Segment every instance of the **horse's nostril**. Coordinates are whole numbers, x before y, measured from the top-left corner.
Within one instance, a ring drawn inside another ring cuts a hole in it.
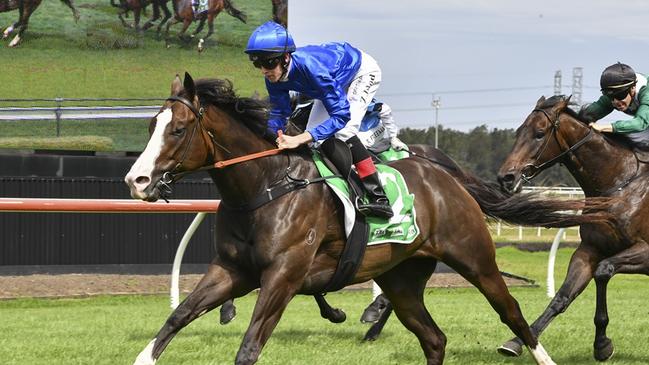
[[[135,183],[139,185],[148,184],[150,180],[150,178],[146,176],[140,176],[135,179]]]

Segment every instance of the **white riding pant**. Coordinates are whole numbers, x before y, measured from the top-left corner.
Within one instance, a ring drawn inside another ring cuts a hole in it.
[[[335,134],[335,138],[345,141],[350,138],[358,134],[360,125],[370,103],[379,87],[381,80],[381,70],[378,64],[374,58],[366,53],[361,51],[362,55],[360,68],[352,81],[346,91],[349,104],[351,117],[348,123],[340,130]],[[307,130],[316,126],[330,117],[323,104],[320,100],[314,100],[314,102],[306,128]]]

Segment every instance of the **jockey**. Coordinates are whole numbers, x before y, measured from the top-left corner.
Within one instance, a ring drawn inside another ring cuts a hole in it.
[[[368,196],[368,202],[359,204],[358,209],[364,214],[390,219],[393,213],[381,184],[377,171],[369,153],[357,136],[362,119],[381,81],[381,71],[376,61],[370,56],[346,43],[331,43],[296,48],[292,37],[285,28],[275,22],[269,21],[258,27],[250,37],[245,51],[255,67],[260,68],[264,76],[272,108],[269,121],[269,129],[278,134],[277,143],[280,148],[292,149],[307,143],[319,144],[329,138],[334,137],[345,142],[350,147],[353,162]],[[286,119],[291,113],[289,90],[305,94],[314,99],[314,104],[304,133],[294,136],[289,136],[282,133],[286,125]]]
[[[630,66],[618,62],[606,68],[603,72],[600,79],[601,90],[603,95],[595,102],[585,107],[580,113],[587,119],[591,121],[596,121],[611,113],[615,109],[632,116],[632,119],[616,121],[610,124],[604,124],[590,123],[591,128],[602,132],[627,133],[641,132],[649,129],[649,92],[647,86],[647,76],[635,72]]]

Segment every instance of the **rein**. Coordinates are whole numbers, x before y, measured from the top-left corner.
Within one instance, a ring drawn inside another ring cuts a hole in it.
[[[526,165],[523,170],[524,171],[528,169],[532,171],[531,175],[522,174],[522,180],[529,182],[541,171],[554,163],[568,154],[571,154],[588,141],[592,137],[593,133],[592,129],[589,128],[588,133],[576,143],[567,149],[551,159],[536,166],[534,163]],[[545,110],[536,108],[532,112],[542,112],[552,125],[552,135],[560,146],[557,134],[560,125],[559,114],[558,112],[556,119],[553,121]],[[536,155],[534,159],[536,162],[548,146],[550,138],[549,137],[545,139],[543,146]]]
[[[202,120],[204,115],[204,107],[197,108],[191,101],[183,97],[177,96],[172,96],[166,99],[167,101],[180,102],[189,108],[195,116],[197,121],[186,144],[179,162],[171,170],[164,173],[157,184],[160,191],[161,198],[168,202],[168,198],[172,192],[171,184],[186,175],[196,172],[223,168],[240,163],[269,156],[277,155],[281,153],[284,149],[276,148],[216,162],[212,164],[206,165],[191,171],[175,172],[182,166],[197,129],[199,128],[207,134],[214,146],[218,146],[226,152],[232,154],[229,150],[217,142],[213,134],[203,126]],[[237,207],[228,206],[221,202],[224,207],[236,210],[253,210],[290,192],[304,188],[313,183],[320,183],[325,181],[330,178],[342,178],[337,175],[312,179],[301,179],[290,176],[290,156],[286,156],[289,158],[289,164],[283,177],[278,180],[265,189],[264,193],[260,194],[247,204]],[[288,182],[281,184],[281,182],[285,180]]]
[[[568,154],[572,154],[576,150],[588,141],[593,136],[593,130],[589,128],[588,132],[585,136],[572,146],[558,155],[551,159],[538,165],[532,164],[528,164],[523,170],[529,169],[533,172],[529,176],[524,173],[522,175],[522,180],[529,182],[541,171],[545,168],[551,165]],[[636,160],[636,170],[633,176],[614,186],[608,189],[603,191],[596,189],[595,190],[598,194],[604,196],[623,189],[639,177],[646,174],[639,174],[640,162],[645,162],[640,160],[634,150],[634,156]],[[532,111],[542,112],[545,116],[552,124],[552,133],[559,146],[560,144],[557,135],[558,129],[560,125],[559,119],[559,115],[558,113],[554,123],[549,115],[545,110],[536,108]],[[549,137],[545,141],[543,146],[535,156],[535,160],[538,160],[539,156],[545,151],[549,143]]]

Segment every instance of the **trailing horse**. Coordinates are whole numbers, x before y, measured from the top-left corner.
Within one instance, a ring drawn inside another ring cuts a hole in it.
[[[182,41],[185,37],[185,33],[194,20],[199,20],[199,24],[191,37],[197,36],[202,30],[207,19],[208,31],[205,37],[199,40],[199,50],[202,45],[214,32],[214,20],[219,13],[224,10],[230,15],[240,20],[241,22],[246,23],[247,19],[247,15],[243,12],[234,7],[231,0],[209,0],[207,10],[196,15],[192,5],[192,0],[173,0],[174,9],[175,15],[173,19],[167,23],[165,35],[165,39],[168,47],[169,41],[169,30],[172,25],[182,22],[183,26],[178,36]]]
[[[9,47],[14,47],[18,45],[22,39],[22,35],[28,28],[29,19],[38,6],[41,4],[42,0],[5,0],[0,3],[0,12],[4,12],[19,9],[19,17],[18,21],[14,23],[3,31],[3,39],[9,37],[13,32],[17,33],[13,40],[9,43]],[[79,19],[79,14],[73,3],[73,0],[60,0],[71,9],[76,23]]]
[[[174,311],[154,338],[137,357],[135,364],[154,364],[175,335],[192,321],[229,300],[259,289],[252,318],[236,357],[236,364],[254,364],[290,300],[297,294],[318,294],[324,291],[335,272],[345,241],[341,207],[328,185],[316,182],[319,176],[308,149],[287,151],[217,169],[213,169],[214,163],[275,148],[274,141],[266,132],[268,104],[257,100],[236,97],[230,83],[222,80],[200,80],[196,83],[185,73],[184,85],[177,76],[173,83],[171,95],[150,124],[151,137],[145,149],[125,178],[134,199],[156,201],[167,184],[186,172],[207,168],[221,195],[221,203],[216,220],[216,255],[196,288]],[[413,158],[395,161],[391,166],[400,171],[415,198],[416,220],[421,233],[412,244],[383,244],[368,247],[363,260],[351,283],[375,279],[389,299],[400,321],[419,338],[427,364],[441,364],[444,358],[446,338],[424,306],[423,297],[426,282],[435,269],[438,260],[446,263],[479,289],[512,332],[523,339],[538,364],[554,364],[541,345],[532,334],[515,300],[509,293],[495,262],[495,249],[479,205],[461,184],[447,172],[432,163]],[[559,214],[557,210],[584,208],[584,203],[574,201],[539,204],[535,201],[516,195],[499,203],[498,209],[521,222],[531,219],[547,225],[574,225],[589,221],[604,221],[608,216],[598,213],[578,216]],[[252,202],[290,184],[297,184],[299,188],[259,206],[251,207]]]
[[[649,274],[649,227],[646,222],[649,217],[649,166],[645,152],[635,151],[622,135],[604,134],[595,131],[573,111],[567,107],[569,98],[555,96],[548,99],[540,98],[535,108],[518,129],[516,140],[512,150],[500,168],[498,178],[504,190],[514,192],[519,190],[522,182],[533,178],[539,172],[557,163],[563,164],[577,181],[587,197],[613,197],[617,203],[610,205],[609,212],[614,218],[615,225],[589,224],[580,227],[581,243],[572,256],[564,282],[545,310],[531,326],[535,335],[540,335],[555,317],[564,312],[572,302],[586,287],[591,279],[595,278],[596,292],[594,355],[596,360],[603,361],[611,357],[614,350],[612,340],[606,336],[606,329],[609,322],[606,300],[608,282],[616,273],[639,274]],[[521,340],[513,339],[503,346],[502,353],[509,355],[519,355],[521,351]]]
[[[156,21],[161,18],[160,9],[164,13],[164,17],[157,26],[157,33],[160,33],[162,26],[171,18],[172,14],[167,5],[169,0],[119,0],[119,4],[114,1],[116,0],[111,0],[111,5],[120,9],[118,16],[120,20],[125,27],[132,27],[125,21],[124,17],[128,11],[133,11],[134,15],[134,22],[132,26],[136,31],[143,31],[149,29],[153,24]],[[141,29],[139,25],[141,12],[151,3],[153,6],[153,16],[146,22]]]

